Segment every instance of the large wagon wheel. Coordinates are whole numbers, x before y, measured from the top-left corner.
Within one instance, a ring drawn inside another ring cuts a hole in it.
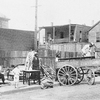
[[[71,85],[75,84],[77,80],[77,76],[78,76],[76,68],[72,67],[74,66],[66,65],[68,66],[65,66],[59,69],[57,74],[58,80],[61,85]]]
[[[86,80],[89,85],[93,85],[95,82],[95,76],[92,70],[90,69],[88,69],[87,72],[86,76]]]
[[[79,67],[78,69],[77,67],[78,77],[76,83],[77,84],[78,84],[83,80],[84,76],[84,72],[82,68],[83,67]]]

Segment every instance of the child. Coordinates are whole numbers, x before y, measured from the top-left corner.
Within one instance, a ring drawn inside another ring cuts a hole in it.
[[[19,71],[19,66],[18,66],[13,70],[14,76],[14,80],[15,88],[19,87],[18,86],[19,80],[20,69]]]

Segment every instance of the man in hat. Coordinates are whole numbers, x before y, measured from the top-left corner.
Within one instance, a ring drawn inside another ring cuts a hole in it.
[[[32,69],[35,70],[39,70],[39,59],[37,51],[36,53],[35,51],[34,56],[32,62]]]
[[[38,56],[38,53],[36,52],[35,51],[34,56],[32,62],[32,70],[40,70],[40,60]],[[35,85],[35,79],[36,81],[39,77],[39,74],[37,73],[32,73],[30,77],[30,79],[33,79]]]
[[[95,53],[94,47],[95,47],[94,43],[88,43],[90,44],[86,44],[82,49],[82,55],[85,57],[89,57],[95,54],[92,53]]]

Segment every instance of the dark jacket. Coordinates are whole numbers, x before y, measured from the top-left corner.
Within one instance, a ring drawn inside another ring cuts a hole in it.
[[[39,58],[38,57],[34,57],[32,63],[32,69],[34,70],[38,70],[39,68]]]

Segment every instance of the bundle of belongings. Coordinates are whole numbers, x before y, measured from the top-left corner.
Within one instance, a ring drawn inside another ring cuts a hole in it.
[[[47,66],[42,66],[42,67],[44,71],[44,76],[41,80],[41,89],[53,88],[53,83],[54,85],[53,80],[53,71],[51,70],[52,69]]]

